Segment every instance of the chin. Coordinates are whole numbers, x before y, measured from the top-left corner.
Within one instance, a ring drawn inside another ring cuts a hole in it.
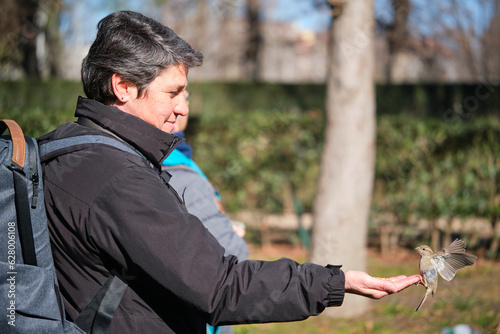
[[[174,126],[173,125],[169,123],[165,123],[161,129],[163,131],[168,133],[172,133],[174,129]]]

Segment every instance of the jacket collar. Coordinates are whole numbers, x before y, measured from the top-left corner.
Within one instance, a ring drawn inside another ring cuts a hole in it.
[[[175,148],[183,139],[171,134],[162,131],[139,118],[132,115],[128,114],[113,106],[107,106],[95,100],[79,97],[75,114],[76,117],[85,117],[90,119],[99,125],[115,134],[132,146],[145,156],[155,167],[161,169],[161,163]]]

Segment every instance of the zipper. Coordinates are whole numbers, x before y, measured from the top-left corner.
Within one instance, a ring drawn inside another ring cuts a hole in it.
[[[37,155],[36,148],[31,138],[27,140],[28,148],[29,170],[29,179],[32,183],[33,189],[31,207],[32,209],[36,209],[38,202],[39,181],[38,166]]]

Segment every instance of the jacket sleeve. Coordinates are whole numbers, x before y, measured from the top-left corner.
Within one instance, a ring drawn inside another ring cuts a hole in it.
[[[235,255],[241,261],[247,259],[249,254],[248,248],[243,238],[239,237],[233,230],[231,221],[224,213],[220,211],[216,201],[215,190],[210,182],[191,169],[176,167],[167,169],[172,176],[170,183],[174,188],[184,199],[188,212],[197,217],[209,231],[226,250],[225,255]]]
[[[224,256],[224,249],[197,218],[183,211],[179,201],[153,170],[147,171],[138,167],[131,167],[118,172],[102,189],[89,210],[86,229],[88,241],[107,261],[107,265],[124,277],[131,286],[139,287],[136,291],[140,294],[140,287],[158,286],[158,297],[173,295],[179,300],[205,315],[207,322],[214,325],[219,324],[253,323],[301,320],[320,313],[327,306],[338,306],[342,303],[344,292],[344,274],[338,267],[324,267],[313,264],[299,264],[289,259],[282,259],[272,262],[246,260],[239,263],[235,256]]]

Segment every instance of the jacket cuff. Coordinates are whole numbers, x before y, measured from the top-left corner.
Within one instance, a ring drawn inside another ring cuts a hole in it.
[[[341,306],[343,302],[345,293],[345,279],[344,272],[340,268],[343,266],[339,265],[327,265],[326,268],[330,269],[331,275],[329,282],[329,291],[327,299],[327,307]]]

